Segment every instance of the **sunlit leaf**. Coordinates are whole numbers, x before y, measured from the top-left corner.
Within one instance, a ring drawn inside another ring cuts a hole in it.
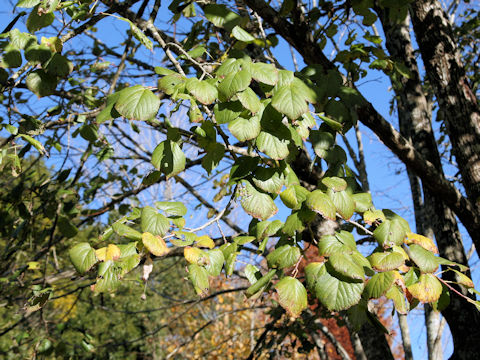
[[[76,245],[69,250],[70,259],[75,268],[78,272],[82,274],[86,272],[92,268],[98,261],[96,256],[95,251],[88,243],[83,242]]]
[[[152,154],[152,158],[151,162],[155,167],[163,172],[168,178],[173,176],[181,172],[185,169],[186,157],[179,145],[175,142],[169,140],[165,140],[158,145],[154,150]]]
[[[129,119],[140,120],[149,120],[155,117],[160,107],[160,99],[151,90],[147,89],[140,85],[135,85],[135,86],[122,90],[121,94],[115,104],[115,109],[123,116]]]
[[[419,278],[417,283],[414,284],[407,287],[408,291],[418,300],[423,303],[431,303],[436,301],[439,299],[442,292],[442,285],[438,279],[434,275],[430,274],[421,274]]]
[[[241,196],[241,204],[244,210],[253,217],[258,219],[265,220],[277,213],[278,209],[274,203],[272,198],[267,194],[262,193],[258,191],[247,181],[242,181],[243,186],[239,193]]]
[[[156,236],[148,232],[144,232],[142,235],[142,242],[146,249],[152,254],[156,256],[162,256],[166,255],[169,251],[169,250],[165,242],[161,236]]]
[[[289,315],[295,317],[299,316],[301,312],[307,308],[307,293],[303,285],[299,280],[289,276],[286,276],[279,281],[275,286],[275,288],[278,294],[278,300],[281,306],[287,311]]]
[[[416,244],[421,246],[425,249],[436,254],[438,254],[438,250],[436,246],[433,241],[429,238],[422,235],[417,234],[409,232],[406,235],[405,243],[409,245],[410,244]]]

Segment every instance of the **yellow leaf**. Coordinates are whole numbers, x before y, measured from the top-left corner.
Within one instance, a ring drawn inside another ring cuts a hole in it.
[[[376,222],[382,222],[386,220],[385,216],[381,210],[366,210],[363,215],[365,223],[371,225]]]
[[[105,247],[101,248],[100,248],[96,250],[95,249],[95,253],[97,257],[100,261],[105,261],[106,259],[106,254],[107,248]]]
[[[169,250],[165,242],[162,237],[158,236],[154,236],[154,235],[148,232],[146,232],[142,234],[142,240],[143,244],[148,251],[152,254],[156,256],[161,256],[166,255],[169,251]]]
[[[38,270],[40,267],[40,263],[35,261],[32,261],[27,263],[28,267],[28,270]]]
[[[200,236],[196,242],[196,246],[205,248],[212,249],[215,247],[215,244],[213,240],[207,235],[202,235],[204,236]]]
[[[472,280],[467,276],[459,271],[458,271],[454,269],[449,269],[453,271],[457,274],[456,282],[469,288],[474,288],[474,284]]]
[[[99,260],[101,261],[105,261],[112,260],[114,261],[121,257],[121,252],[119,247],[113,244],[110,244],[106,247],[105,247],[95,250],[96,255]]]
[[[408,290],[412,295],[414,297],[423,303],[432,303],[438,300],[442,292],[442,286],[440,282],[434,275],[430,274],[421,274],[417,283],[407,287]]]
[[[207,254],[205,252],[198,248],[188,246],[184,248],[184,256],[187,261],[192,264],[196,264],[201,266],[204,265],[209,264],[209,258]]]
[[[405,243],[408,245],[413,243],[419,245],[425,249],[432,252],[436,254],[438,254],[438,250],[436,246],[430,238],[417,234],[413,233],[409,232],[411,233],[407,233],[407,238],[406,236]]]

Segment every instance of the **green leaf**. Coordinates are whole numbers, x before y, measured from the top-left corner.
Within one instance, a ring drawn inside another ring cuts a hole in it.
[[[43,71],[39,69],[34,71],[27,75],[26,82],[27,88],[34,93],[39,97],[42,97],[51,95],[54,93],[57,86],[57,81],[56,77],[50,75]]]
[[[271,269],[270,271],[255,282],[246,290],[246,295],[248,299],[257,293],[264,290],[276,274],[276,270],[275,269]],[[252,276],[249,280],[253,280]]]
[[[143,45],[149,50],[153,50],[153,45],[151,40],[144,34],[142,30],[141,30],[134,24],[132,22],[128,21],[129,22],[131,31],[134,37]]]
[[[243,186],[241,190],[237,190],[241,196],[241,204],[244,210],[250,215],[261,220],[265,220],[276,214],[278,211],[278,209],[274,203],[272,198],[268,195],[260,192],[255,189],[248,181],[242,181]]]
[[[251,81],[251,77],[250,73],[246,70],[242,70],[237,72],[226,75],[224,79],[220,83],[218,86],[218,92],[226,98],[227,100],[237,93],[246,89],[249,85]]]
[[[114,107],[115,103],[116,103],[120,96],[122,91],[120,91],[112,94],[107,97],[106,102],[105,108],[98,114],[96,120],[98,124],[100,124],[104,122],[115,118],[120,117],[120,115]]]
[[[351,252],[357,250],[355,241],[353,235],[349,232],[342,230],[340,232],[336,232],[335,235],[323,235],[320,239],[318,244],[319,256],[330,256],[337,252]]]
[[[398,246],[402,245],[406,235],[406,232],[398,219],[390,220],[387,219],[378,226],[374,231],[374,237],[382,248],[388,248],[396,245]]]
[[[280,138],[269,132],[261,131],[258,135],[256,141],[256,145],[260,151],[266,154],[270,157],[275,160],[282,160],[286,158],[289,154],[288,144],[291,142],[285,137]]]
[[[188,272],[188,276],[194,287],[196,293],[201,296],[205,296],[209,289],[209,285],[208,274],[207,270],[203,267],[196,264],[190,264],[187,266]]]
[[[314,292],[315,286],[318,278],[322,273],[323,275],[323,269],[324,263],[322,262],[310,262],[304,269],[307,287],[308,291]]]
[[[284,178],[283,173],[279,172],[276,168],[270,168],[258,167],[256,171],[252,180],[257,187],[262,190],[269,193],[279,193],[284,184]]]
[[[123,257],[116,261],[116,265],[121,269],[120,276],[121,277],[122,277],[129,272],[135,268],[139,265],[141,259],[139,254],[132,254],[132,255],[125,257]]]
[[[304,216],[302,216],[302,211],[294,211],[296,212],[292,212],[292,214],[288,216],[282,229],[283,233],[289,236],[294,236],[297,231],[299,233],[302,232],[306,229],[305,223],[307,219],[306,220]]]
[[[192,245],[197,239],[198,238],[196,234],[184,231],[174,231],[176,238],[170,239],[170,243],[178,247],[183,247]]]
[[[100,263],[98,273],[100,277],[98,278],[96,283],[94,287],[94,292],[110,292],[116,290],[119,285],[120,281],[119,282],[120,277],[121,269],[115,266],[112,260]]]
[[[289,84],[281,87],[277,90],[272,98],[272,105],[275,109],[281,113],[286,115],[292,120],[296,119],[308,111],[307,97],[298,86],[294,85],[297,84],[293,82]]]
[[[12,44],[11,43],[4,47],[1,59],[1,66],[7,68],[16,68],[21,66],[22,64],[22,57],[20,52],[19,49]]]
[[[169,140],[167,140],[160,143],[154,150],[152,154],[152,158],[151,162],[156,168],[160,170],[169,178],[176,175],[181,172],[185,169],[186,158],[185,155],[178,144]]]
[[[39,12],[39,5],[36,5],[32,10],[28,18],[27,17],[26,25],[29,32],[33,33],[39,30],[52,24],[55,18],[54,12],[43,13],[45,12]]]
[[[312,130],[310,133],[310,140],[312,144],[315,154],[321,158],[327,158],[328,150],[334,145],[335,139],[334,135],[328,132],[324,132],[316,130]]]
[[[194,96],[201,104],[207,105],[212,103],[218,98],[218,93],[216,87],[211,84],[205,80],[201,81],[195,78],[189,78],[186,83],[186,87],[190,94]]]
[[[147,206],[142,209],[141,218],[141,227],[143,232],[148,232],[154,235],[158,235],[163,236],[166,234],[170,227],[168,219],[163,215],[158,213],[157,210],[149,206]]]
[[[251,284],[253,284],[257,282],[262,276],[260,270],[255,266],[251,264],[247,264],[244,270],[245,276]]]
[[[442,265],[446,265],[455,266],[459,267],[460,271],[464,272],[468,270],[469,268],[466,266],[449,260],[441,257],[436,257],[438,264]]]
[[[142,120],[149,120],[155,117],[160,107],[160,99],[151,91],[140,85],[135,85],[135,86],[122,90],[120,95],[115,105],[115,109],[123,116],[129,119]]]
[[[368,210],[373,206],[372,198],[370,193],[356,193],[358,194],[353,194],[352,197],[355,203],[355,211],[359,213],[363,213]]]
[[[231,133],[241,142],[253,139],[257,137],[261,131],[260,122],[257,116],[254,116],[249,119],[246,119],[242,117],[239,117],[229,123],[228,127]]]
[[[136,248],[137,242],[131,242],[127,244],[120,244],[116,246],[120,249],[121,255],[121,257],[119,258],[124,258],[129,257],[132,255],[137,254],[137,252]]]
[[[155,73],[159,75],[163,76],[175,74],[179,75],[176,72],[170,69],[164,67],[156,66],[154,69]]]
[[[133,229],[126,225],[119,222],[115,222],[112,226],[113,229],[116,234],[122,237],[125,237],[132,240],[138,241],[142,240],[142,234],[136,230]]]
[[[257,63],[253,63],[251,67],[251,74],[252,78],[258,82],[265,84],[275,86],[278,81],[278,71],[273,64]]]
[[[335,252],[330,256],[328,261],[329,263],[335,271],[344,276],[349,277],[355,279],[364,279],[365,274],[364,270],[362,266],[356,263],[355,259],[349,253],[343,252]]]
[[[361,281],[356,281],[336,274],[328,265],[325,264],[318,270],[314,287],[315,295],[320,301],[324,305],[330,310],[338,311],[348,309],[359,302],[364,288],[364,283]]]
[[[216,143],[212,143],[214,144],[209,144],[206,148],[207,153],[202,159],[202,167],[206,170],[208,174],[211,174],[213,170],[219,165],[224,156],[225,152],[225,148],[222,144]]]
[[[413,261],[423,273],[431,273],[435,272],[438,268],[439,264],[437,260],[438,258],[431,252],[425,249],[419,245],[413,244],[409,244],[408,254]]]
[[[282,201],[288,208],[293,209],[297,207],[298,203],[298,201],[295,190],[293,186],[288,186],[284,191],[280,193],[280,197]]]
[[[204,12],[206,18],[216,26],[221,28],[225,28],[226,30],[231,31],[235,26],[240,25],[246,22],[246,19],[242,19],[239,15],[229,10],[225,5],[215,4],[208,4],[203,8]]]
[[[59,216],[57,221],[57,225],[61,233],[67,238],[71,238],[77,235],[78,231],[77,227],[66,217],[62,216]]]
[[[242,61],[239,59],[231,58],[227,58],[220,66],[216,71],[217,76],[222,77],[223,77],[229,74],[235,73],[241,70],[242,66]]]
[[[231,276],[233,273],[234,268],[236,260],[238,253],[238,244],[236,243],[229,243],[224,245],[219,249],[221,249],[224,255],[225,261],[225,272],[227,276]]]
[[[251,174],[252,171],[256,168],[259,161],[259,157],[242,156],[236,159],[231,169],[229,178],[230,177],[231,182],[235,182],[244,178]]]
[[[72,72],[74,67],[72,62],[71,62],[64,56],[60,54],[55,53],[50,60],[46,63],[44,67],[47,73],[56,76],[62,77],[66,77]]]
[[[98,261],[95,254],[95,250],[91,247],[89,243],[83,242],[76,245],[69,250],[69,256],[72,263],[77,271],[81,274],[83,274],[90,270]]]
[[[383,272],[375,274],[367,283],[365,289],[365,293],[368,299],[373,298],[379,298],[385,294],[392,286],[395,280],[394,271],[389,271],[387,272]]]
[[[250,243],[256,239],[256,237],[254,236],[237,236],[232,240],[239,245],[243,245],[249,243]]]
[[[394,301],[395,310],[401,314],[407,315],[408,311],[408,305],[407,305],[405,300],[405,296],[403,292],[398,286],[394,285],[395,286],[391,286],[389,290],[385,293],[385,296],[390,299]]]
[[[313,211],[319,214],[328,219],[332,220],[336,220],[336,209],[334,204],[329,196],[320,190],[315,190],[308,195],[306,201],[306,206]]]
[[[279,297],[278,299],[279,303],[287,312],[290,316],[297,317],[301,314],[301,312],[307,308],[307,294],[306,290],[300,281],[295,278],[288,276],[286,276],[279,281],[275,286],[277,292]]]
[[[255,39],[252,35],[237,25],[232,30],[232,36],[238,40],[241,41],[248,43],[250,43],[254,41]]]
[[[407,287],[408,291],[418,300],[423,303],[431,303],[437,301],[440,297],[442,293],[442,285],[438,279],[434,275],[430,274],[421,274],[417,283],[414,284]]]
[[[321,181],[324,185],[336,192],[342,191],[346,189],[347,187],[347,183],[344,179],[336,177],[323,177]]]
[[[165,212],[166,216],[185,216],[187,212],[187,209],[183,203],[179,202],[174,202],[158,201],[160,202],[155,202],[155,206],[159,209]]]
[[[219,103],[214,106],[214,110],[215,118],[218,124],[225,124],[230,122],[238,118],[243,110],[242,104],[238,100],[233,102],[223,102]]]
[[[355,207],[355,203],[351,195],[346,191],[340,191],[336,192],[330,189],[327,192],[328,196],[332,199],[337,211],[344,219],[348,219],[352,217],[354,213]]]
[[[342,124],[344,125],[346,124],[350,124],[351,120],[351,117],[350,112],[342,102],[333,99],[329,101],[325,107],[325,113],[330,117]]]
[[[24,8],[31,8],[39,4],[43,0],[19,0],[15,6],[17,7]]]
[[[206,266],[206,268],[208,275],[216,277],[217,276],[219,276],[223,267],[224,261],[225,261],[223,253],[220,249],[212,249],[214,250],[210,250],[206,251],[210,261],[209,262]]]
[[[19,134],[18,137],[21,138],[37,149],[41,154],[47,154],[47,153],[42,143],[39,141],[28,135],[24,134]]]
[[[94,143],[98,138],[98,127],[92,124],[84,124],[80,129],[80,133],[81,137],[90,142]]]
[[[168,95],[173,95],[175,92],[177,90],[184,85],[186,79],[182,76],[179,74],[175,73],[173,74],[167,75],[158,80],[158,89],[164,92]]]
[[[286,245],[282,245],[267,255],[268,266],[272,268],[276,268],[281,269],[290,267],[296,264],[300,256],[300,249],[296,246]]]
[[[404,264],[405,260],[404,256],[400,252],[392,251],[388,251],[384,252],[376,252],[370,255],[368,258],[372,266],[375,270],[382,271],[388,271],[397,269]]]
[[[247,109],[253,114],[257,113],[261,108],[261,104],[260,101],[258,97],[253,90],[249,87],[248,87],[243,91],[237,93],[237,96],[242,105]]]

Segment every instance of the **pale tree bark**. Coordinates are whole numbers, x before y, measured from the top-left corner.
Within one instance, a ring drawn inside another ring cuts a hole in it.
[[[469,85],[461,59],[461,55],[456,43],[451,24],[439,1],[433,0],[420,0],[411,2],[410,9],[413,26],[428,78],[432,86],[445,121],[446,127],[452,146],[452,151],[456,158],[462,177],[462,181],[469,199],[476,206],[477,212],[480,207],[480,111],[476,97]]]
[[[429,161],[435,166],[439,173],[443,175],[442,167],[431,124],[429,104],[423,90],[417,65],[412,46],[407,20],[401,24],[394,24],[389,21],[388,14],[379,8],[378,13],[382,23],[386,37],[386,46],[393,59],[406,65],[410,72],[410,77],[400,79],[399,83],[393,83],[397,99],[400,128],[404,136],[411,139],[416,149]],[[467,260],[454,214],[442,201],[441,194],[433,192],[422,182],[424,196],[423,207],[417,184],[419,180],[409,171],[409,178],[413,196],[417,227],[417,232],[431,238],[435,237],[441,256],[464,265],[468,266]],[[454,343],[454,351],[453,358],[476,358],[475,354],[480,352],[480,343],[474,339],[480,338],[480,316],[474,306],[455,293],[451,292],[451,301],[450,306],[442,312],[450,327]],[[434,313],[427,313],[427,324],[434,324],[438,322],[434,317],[439,316]],[[446,272],[441,276],[446,280],[455,281],[456,275],[452,272]],[[469,295],[464,288],[459,287],[455,288],[465,295]],[[432,346],[430,356],[434,357],[438,350]],[[427,343],[435,345],[435,341],[429,338]],[[435,333],[435,329],[430,329],[431,336]]]
[[[407,319],[407,315],[403,314],[397,313],[398,317],[399,325],[401,333],[404,352],[405,356],[405,360],[413,360],[413,356],[411,342],[410,333],[408,324]]]

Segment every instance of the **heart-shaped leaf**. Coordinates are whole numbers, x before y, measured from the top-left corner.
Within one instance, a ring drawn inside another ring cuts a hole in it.
[[[287,311],[289,315],[295,317],[299,316],[301,312],[307,308],[307,293],[304,287],[301,282],[297,279],[292,277],[286,276],[279,281],[275,286],[275,288],[278,294],[278,300],[280,305]]]

